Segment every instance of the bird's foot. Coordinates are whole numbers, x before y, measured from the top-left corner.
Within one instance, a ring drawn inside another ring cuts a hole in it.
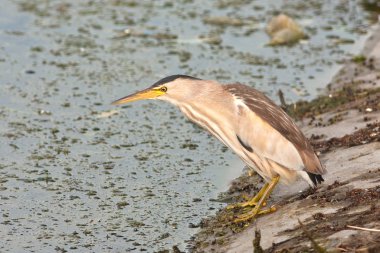
[[[235,223],[244,222],[252,219],[256,217],[257,215],[266,214],[273,212],[277,209],[273,206],[267,209],[261,210],[266,204],[266,201],[275,186],[278,182],[280,178],[281,177],[277,176],[273,178],[272,179],[270,183],[266,183],[256,195],[255,197],[254,197],[249,201],[243,203],[239,203],[234,205],[228,206],[230,207],[226,209],[231,209],[237,207],[241,207],[244,209],[254,206],[252,209],[239,215],[237,217],[234,221]]]
[[[258,207],[260,206],[255,206],[253,209],[247,212],[237,216],[238,217],[233,220],[234,223],[239,223],[248,221],[253,219],[257,217],[255,216],[271,213],[277,210],[278,209],[274,206],[270,206],[272,207],[262,210]]]
[[[259,205],[259,202],[269,185],[267,182],[254,197],[250,199],[248,196],[244,196],[242,197],[249,200],[242,203],[238,203],[227,206],[227,210],[229,210],[237,208],[256,207]],[[265,206],[266,204],[266,202],[264,200],[263,203],[260,205]]]
[[[228,210],[239,208],[241,208],[254,207],[258,205],[258,201],[256,199],[252,199],[250,200],[245,202],[233,204],[228,205],[226,208]],[[266,202],[265,201],[262,205],[262,206],[266,206]]]

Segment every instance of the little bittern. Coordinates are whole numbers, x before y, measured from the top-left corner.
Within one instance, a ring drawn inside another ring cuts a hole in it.
[[[123,104],[129,102],[146,99],[158,99],[167,101],[179,107],[182,112],[191,120],[206,129],[232,150],[250,167],[263,177],[267,182],[257,195],[249,201],[234,206],[252,207],[250,211],[238,217],[237,221],[243,221],[253,218],[258,214],[270,212],[261,209],[271,192],[279,181],[289,184],[299,176],[308,182],[312,187],[323,181],[322,175],[326,172],[308,141],[290,117],[278,106],[262,93],[255,89],[239,83],[222,85],[215,81],[204,80],[184,75],[173,75],[160,80],[148,88],[117,100],[113,104]]]

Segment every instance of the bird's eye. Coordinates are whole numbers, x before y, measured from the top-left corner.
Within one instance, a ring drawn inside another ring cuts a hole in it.
[[[160,86],[160,91],[165,92],[167,91],[167,87],[166,86],[162,86],[161,88]]]

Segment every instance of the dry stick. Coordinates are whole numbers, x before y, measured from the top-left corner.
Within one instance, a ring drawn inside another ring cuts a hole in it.
[[[301,228],[308,239],[310,240],[315,251],[319,253],[327,253],[327,250],[322,247],[316,242],[312,236],[312,235],[306,228],[302,222],[298,218],[299,225],[300,223]]]
[[[260,245],[261,238],[261,234],[260,230],[256,229],[255,233],[255,237],[253,241],[253,253],[262,253],[264,252],[261,246]]]
[[[285,110],[287,109],[288,105],[286,103],[284,96],[284,94],[281,89],[279,89],[278,94],[281,104],[281,107]]]
[[[183,253],[182,250],[181,252],[177,246],[173,246],[172,249],[173,251],[171,252],[176,253]]]
[[[373,229],[360,227],[348,225],[345,226],[349,228],[356,229],[365,231],[376,232],[380,232],[380,229]]]

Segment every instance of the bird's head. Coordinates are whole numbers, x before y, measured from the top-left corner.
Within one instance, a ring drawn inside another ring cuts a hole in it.
[[[185,100],[189,98],[193,98],[198,92],[199,94],[199,89],[202,85],[202,80],[194,77],[183,75],[173,75],[164,78],[158,81],[148,88],[134,93],[130,95],[121,98],[113,102],[112,104],[117,105],[123,104],[135,101],[149,99],[157,99],[166,100],[174,103]]]

